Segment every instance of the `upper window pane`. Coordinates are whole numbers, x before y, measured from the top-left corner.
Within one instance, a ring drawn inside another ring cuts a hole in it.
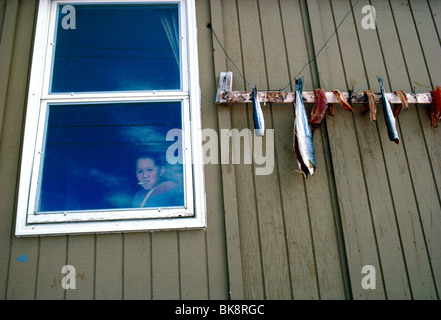
[[[50,92],[55,93],[121,91],[158,90],[181,90],[181,85],[179,8],[178,4],[75,4],[68,6],[61,3],[58,7],[57,24],[55,38],[55,50],[51,77]]]

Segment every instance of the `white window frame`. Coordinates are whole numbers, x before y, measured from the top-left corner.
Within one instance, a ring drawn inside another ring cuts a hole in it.
[[[28,236],[85,233],[116,232],[151,230],[192,229],[206,227],[206,217],[205,194],[201,137],[200,91],[199,87],[195,7],[195,0],[103,0],[83,1],[61,0],[40,0],[35,36],[24,136],[17,207],[16,236]],[[155,209],[143,208],[135,209],[89,210],[42,214],[35,211],[36,207],[46,126],[48,105],[62,103],[69,104],[99,102],[151,102],[182,101],[183,128],[182,133],[183,148],[184,186],[186,190],[186,209],[171,208]],[[58,4],[101,3],[180,3],[181,45],[181,90],[159,91],[113,92],[62,94],[53,94],[49,93],[51,67],[53,60],[53,43],[50,39],[54,39],[57,8]]]

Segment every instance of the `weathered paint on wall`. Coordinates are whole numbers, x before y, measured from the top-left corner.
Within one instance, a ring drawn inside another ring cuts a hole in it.
[[[0,0],[0,299],[370,299],[438,299],[441,282],[441,210],[440,206],[441,164],[441,128],[431,128],[427,106],[412,106],[398,116],[400,145],[389,142],[380,106],[376,123],[359,114],[360,105],[353,114],[338,107],[334,117],[329,117],[314,134],[317,163],[317,173],[306,180],[296,172],[297,166],[292,146],[293,107],[288,105],[271,104],[262,105],[267,128],[275,130],[275,165],[272,175],[254,175],[255,164],[209,164],[205,166],[208,226],[206,230],[126,233],[20,238],[14,236],[18,176],[33,36],[38,0]],[[246,105],[218,106],[214,104],[219,72],[234,71],[233,90],[249,90],[204,24],[211,22],[226,50],[248,80],[259,89],[282,87],[314,56],[355,1],[337,0],[196,0],[203,129],[252,128],[252,108]],[[363,91],[369,87],[378,92],[377,76],[384,77],[387,91],[397,90],[427,92],[441,82],[441,50],[440,46],[441,2],[421,0],[360,1],[315,62],[305,68],[305,90],[311,91],[316,88]],[[75,265],[77,274],[77,289],[64,291],[61,286],[61,267],[67,264]],[[366,3],[377,8],[376,30],[363,30],[361,9]],[[365,265],[375,266],[377,279],[375,291],[361,288],[361,268]],[[27,255],[26,262],[17,260],[20,255]]]

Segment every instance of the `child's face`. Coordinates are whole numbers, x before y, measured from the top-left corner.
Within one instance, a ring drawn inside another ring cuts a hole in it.
[[[136,170],[136,174],[138,181],[143,184],[140,184],[144,189],[149,190],[156,186],[159,182],[160,178],[163,173],[163,168],[156,166],[153,160],[148,158],[141,158],[137,160]]]

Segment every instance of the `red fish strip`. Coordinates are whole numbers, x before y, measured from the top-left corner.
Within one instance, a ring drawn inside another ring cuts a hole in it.
[[[438,127],[438,122],[441,118],[441,88],[439,83],[434,91],[433,89],[431,92],[430,92],[432,96],[432,101],[430,114],[431,116],[431,126],[434,127]]]
[[[319,127],[320,123],[324,119],[326,111],[328,107],[326,97],[325,91],[323,89],[317,88],[319,89],[314,89],[315,101],[315,103],[312,109],[309,121],[310,121],[311,125],[316,128]]]

